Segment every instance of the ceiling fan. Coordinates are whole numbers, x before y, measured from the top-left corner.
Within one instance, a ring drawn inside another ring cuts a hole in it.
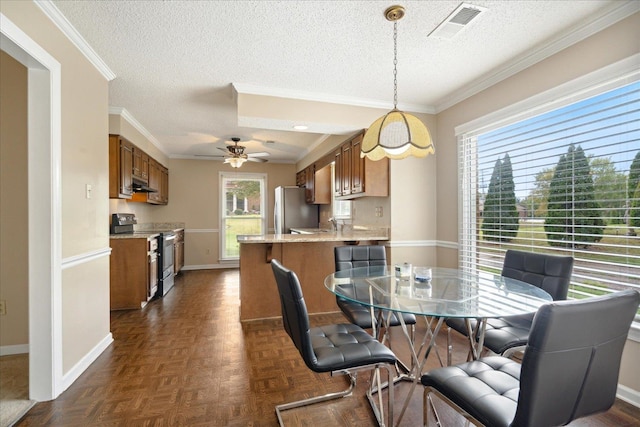
[[[268,152],[245,153],[246,147],[239,145],[240,139],[239,137],[234,137],[230,139],[234,142],[234,145],[228,145],[224,148],[218,147],[218,149],[226,153],[226,157],[218,156],[199,155],[203,157],[215,157],[224,158],[224,162],[229,164],[234,168],[239,168],[245,161],[260,162],[267,162],[267,159],[262,158],[270,155]]]

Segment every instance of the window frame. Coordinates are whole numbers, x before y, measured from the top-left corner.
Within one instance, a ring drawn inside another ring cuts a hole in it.
[[[239,256],[229,256],[226,252],[226,221],[229,217],[226,213],[226,198],[225,185],[228,180],[256,180],[260,182],[260,202],[261,206],[260,213],[261,234],[266,234],[267,230],[268,210],[267,201],[268,175],[264,173],[254,173],[234,172],[220,171],[219,176],[219,261],[235,261],[239,260]]]
[[[495,112],[469,122],[455,128],[458,145],[458,164],[459,210],[458,215],[459,233],[459,267],[468,271],[479,272],[478,258],[479,254],[476,239],[480,220],[477,194],[478,182],[477,166],[474,162],[478,155],[477,140],[478,136],[567,106],[622,87],[640,81],[640,70],[632,65],[637,59],[637,55],[629,59],[605,68]],[[637,315],[629,333],[629,339],[640,342],[640,316]]]

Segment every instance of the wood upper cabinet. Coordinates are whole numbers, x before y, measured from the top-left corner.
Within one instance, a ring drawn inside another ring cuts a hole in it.
[[[331,174],[330,167],[326,167],[318,169],[316,168],[316,164],[314,163],[296,174],[296,185],[305,188],[305,200],[307,204],[331,204]]]
[[[169,172],[167,168],[161,165],[160,164],[161,181],[161,185],[159,190],[160,194],[160,204],[164,204],[164,205],[168,204],[169,196]]]
[[[300,187],[304,187],[306,184],[306,170],[302,170],[296,173],[296,186]]]
[[[118,135],[109,135],[109,197],[130,199],[137,202],[145,202],[153,204],[168,204],[169,170],[154,159],[123,137]],[[133,179],[143,182],[153,189],[157,189],[158,193],[133,193]]]
[[[342,145],[341,162],[341,195],[343,196],[350,195],[352,191],[351,190],[352,154],[352,148],[350,142]]]
[[[132,185],[133,153],[133,144],[118,135],[109,135],[109,162],[110,166],[109,173],[109,198],[124,198],[129,199],[133,196]]]
[[[334,197],[342,196],[342,147],[338,147],[334,152],[333,156],[334,166]]]
[[[361,149],[361,145],[363,138],[362,134],[354,138],[351,142],[351,194],[364,192],[364,159],[360,157]]]
[[[134,146],[133,149],[133,159],[132,176],[137,179],[146,183],[148,183],[149,163],[149,156],[145,152]]]
[[[342,200],[368,196],[384,197],[389,195],[389,159],[385,158],[378,161],[373,161],[367,158],[361,158],[361,149],[364,132],[362,132],[352,138],[341,145],[340,150],[340,155],[336,155],[335,186],[342,185],[339,194],[337,190],[335,196]]]

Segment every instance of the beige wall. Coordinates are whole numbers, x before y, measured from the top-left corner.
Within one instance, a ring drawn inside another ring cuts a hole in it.
[[[63,375],[88,355],[88,351],[110,336],[108,287],[109,273],[108,262],[83,262],[82,258],[96,252],[105,251],[108,247],[108,228],[105,221],[108,211],[108,82],[86,59],[44,14],[35,3],[24,1],[1,1],[0,11],[50,55],[61,64],[61,155],[62,279],[62,307],[64,311],[62,330],[62,353]],[[85,184],[92,185],[92,195],[90,199],[85,198]],[[80,262],[65,264],[65,259],[72,257]],[[82,334],[78,334],[74,325],[82,325]]]
[[[28,344],[28,233],[27,215],[28,211],[27,190],[27,69],[4,52],[0,52],[0,299],[6,301],[7,315],[0,317],[0,347]]]
[[[496,111],[631,56],[640,52],[640,13],[636,13],[614,25],[578,43],[452,107],[437,115],[436,164],[437,192],[436,196],[437,240],[447,242],[457,242],[458,230],[457,144],[454,128],[470,121]],[[640,357],[640,343],[628,341],[621,373],[620,383],[636,391],[640,391],[640,380],[637,363]],[[457,266],[457,250],[439,247],[437,251],[437,263],[442,266]]]

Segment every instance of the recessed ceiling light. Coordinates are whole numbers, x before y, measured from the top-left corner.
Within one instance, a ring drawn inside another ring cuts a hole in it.
[[[295,125],[292,127],[296,130],[307,130],[308,128],[308,126],[304,125]]]

